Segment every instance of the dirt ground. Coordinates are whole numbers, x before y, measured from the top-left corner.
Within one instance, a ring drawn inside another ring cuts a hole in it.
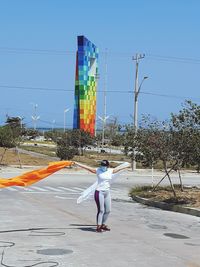
[[[35,156],[24,153],[16,153],[18,152],[14,149],[9,149],[5,151],[2,147],[1,149],[0,147],[0,165],[9,166],[9,165],[20,166],[20,163],[23,167],[23,165],[30,166],[39,166],[48,165],[49,162],[53,160],[50,160],[50,157],[42,158],[44,157]],[[5,155],[4,153],[5,152]]]
[[[179,188],[175,190],[177,198],[176,200],[174,196],[174,195],[170,189],[168,188],[164,189],[164,188],[156,190],[157,191],[153,192],[150,190],[146,190],[138,192],[133,192],[131,193],[154,201],[156,201],[163,202],[171,204],[175,204],[187,206],[196,208],[200,208],[200,188],[196,187],[187,188],[189,187],[183,189],[183,191],[179,190],[181,189]]]
[[[39,155],[41,156],[36,155],[32,155],[25,151],[27,153],[17,153],[19,152],[15,149],[7,149],[6,151],[2,148],[0,148],[0,167],[1,165],[8,166],[10,165],[15,166],[21,166],[19,165],[26,166],[42,166],[49,165],[47,164],[51,161],[55,161],[52,158],[45,155]]]
[[[24,150],[19,149],[20,153],[17,153],[16,149],[7,149],[5,153],[5,149],[0,147],[0,165],[18,165],[22,164],[20,165],[35,166],[39,166],[48,165],[49,162],[58,160],[60,159],[55,157],[56,155],[52,153],[51,149],[43,147],[31,147],[27,148],[30,150]],[[84,156],[75,156],[72,160],[77,161],[83,163],[90,166],[97,166],[99,165],[99,161],[105,158],[109,160],[111,163],[111,167],[114,167],[118,165],[117,161],[128,161],[129,159],[123,155],[104,154],[98,153],[85,153]]]

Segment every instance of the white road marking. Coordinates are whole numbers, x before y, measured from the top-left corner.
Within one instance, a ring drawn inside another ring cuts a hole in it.
[[[43,192],[47,192],[49,191],[40,187],[33,186],[30,188],[32,188],[36,190],[38,190]]]
[[[74,187],[72,188],[75,189],[79,191],[83,191],[87,188]]]
[[[55,197],[55,198],[64,199],[68,199],[72,200],[73,198],[73,200],[77,198],[68,197],[56,196]]]
[[[59,192],[55,192],[45,191],[46,192],[38,191],[24,191],[26,192],[21,192],[19,193],[26,194],[55,194]],[[61,192],[60,194],[62,194]]]
[[[77,194],[77,190],[71,189],[72,188],[61,187],[57,187],[63,189],[64,190],[72,192],[76,192]]]
[[[81,192],[85,190],[85,188],[75,187],[67,188],[69,187],[61,187],[63,186],[57,187],[45,186],[41,187],[37,186],[33,186],[29,187],[9,187],[0,189],[1,190],[6,189],[10,191],[17,192],[17,191],[24,194],[39,194],[37,193],[44,194],[59,194],[59,197],[58,195],[54,196],[54,197],[62,199],[76,199],[81,193]],[[111,198],[114,199],[122,198],[125,199],[129,199],[128,192],[129,191],[125,189],[111,188]]]
[[[23,191],[28,191],[33,192],[33,189],[26,187],[22,187],[21,189],[25,190]]]
[[[13,187],[6,187],[8,188],[4,188],[10,191],[17,191],[19,190]]]
[[[63,192],[63,190],[60,190],[60,189],[48,186],[46,186],[44,187],[52,191],[59,192]]]

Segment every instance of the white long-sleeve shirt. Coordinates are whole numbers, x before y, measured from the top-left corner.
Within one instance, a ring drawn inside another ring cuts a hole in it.
[[[82,201],[86,200],[91,197],[93,197],[95,190],[109,190],[110,188],[111,182],[112,184],[115,180],[124,170],[120,170],[119,172],[115,173],[113,173],[113,169],[108,168],[106,172],[100,171],[99,169],[101,168],[98,168],[96,172],[97,176],[97,181],[88,188],[82,192],[78,199],[77,198],[77,203],[81,203]],[[128,167],[130,164],[126,162],[117,167],[117,168]]]
[[[113,176],[113,169],[108,168],[106,171],[104,171],[100,168],[98,168],[96,172],[97,176],[97,185],[96,190],[101,191],[105,191],[110,190],[110,187]]]

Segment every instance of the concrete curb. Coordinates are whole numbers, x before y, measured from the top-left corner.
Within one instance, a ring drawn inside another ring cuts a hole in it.
[[[144,198],[137,196],[132,196],[132,199],[137,202],[142,204],[158,208],[165,210],[169,210],[170,211],[182,213],[194,216],[200,217],[200,209],[196,209],[194,208],[181,206],[179,205],[169,204],[162,202],[155,201]]]

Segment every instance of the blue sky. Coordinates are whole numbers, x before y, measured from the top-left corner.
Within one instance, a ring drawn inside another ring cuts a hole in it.
[[[107,49],[107,80],[106,84],[107,96],[107,114],[111,118],[116,117],[119,123],[131,123],[133,111],[133,96],[135,73],[135,63],[131,58],[137,53],[144,53],[146,57],[139,62],[139,83],[145,75],[149,77],[143,84],[139,97],[138,110],[140,119],[143,114],[150,114],[159,119],[168,119],[171,112],[175,113],[180,110],[185,99],[190,99],[199,104],[200,100],[199,92],[200,78],[199,72],[200,64],[200,36],[199,32],[200,24],[199,14],[200,10],[200,0],[100,0],[102,1],[81,0],[0,0],[0,88],[1,92],[0,103],[0,125],[4,123],[7,115],[24,117],[24,121],[29,127],[33,126],[31,117],[34,112],[34,105],[37,104],[37,115],[41,115],[37,126],[48,127],[63,127],[64,109],[70,108],[66,115],[66,125],[71,129],[73,116],[75,69],[75,54],[77,47],[77,35],[84,35],[98,46],[100,52],[99,67],[99,76],[97,100],[97,115],[103,116],[103,91],[105,87],[105,53]],[[109,91],[121,91],[116,93]]]

